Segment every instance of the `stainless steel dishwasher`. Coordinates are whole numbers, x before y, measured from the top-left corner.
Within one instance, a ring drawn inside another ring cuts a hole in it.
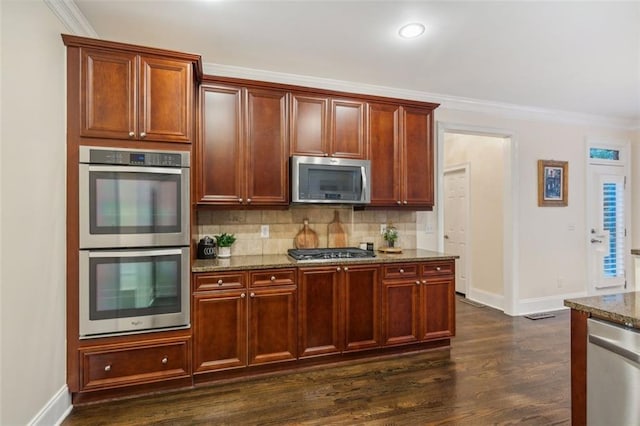
[[[587,372],[587,425],[592,426],[628,426],[640,424],[640,333],[636,330],[594,319],[588,319]]]

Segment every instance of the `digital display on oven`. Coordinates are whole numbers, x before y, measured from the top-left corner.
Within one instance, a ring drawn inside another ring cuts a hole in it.
[[[131,153],[130,156],[130,163],[135,164],[144,164],[145,162],[145,154],[143,153]]]

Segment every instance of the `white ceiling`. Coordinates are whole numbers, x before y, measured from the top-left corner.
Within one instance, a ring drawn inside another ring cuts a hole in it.
[[[202,54],[203,62],[345,81],[522,106],[594,115],[622,120],[636,126],[640,125],[640,1],[613,2],[553,1],[343,1],[133,0],[124,1],[74,0],[77,6],[100,37],[104,39]],[[414,40],[401,40],[397,35],[398,28],[409,21],[421,21],[428,27],[424,36]]]

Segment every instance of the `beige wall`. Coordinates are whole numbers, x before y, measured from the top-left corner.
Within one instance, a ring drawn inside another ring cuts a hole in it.
[[[23,425],[32,421],[54,396],[64,391],[66,379],[65,324],[65,217],[65,50],[59,34],[65,29],[42,1],[2,0],[1,42],[2,66],[1,78],[2,96],[0,177],[2,206],[0,223],[1,235],[1,314],[0,425]]]
[[[212,236],[223,232],[236,234],[237,240],[232,247],[232,255],[286,254],[287,250],[294,247],[294,238],[302,228],[303,220],[308,217],[310,228],[318,235],[319,247],[327,247],[328,224],[334,220],[334,212],[338,211],[342,228],[347,235],[349,245],[357,247],[360,242],[373,242],[376,248],[380,247],[384,242],[380,232],[380,224],[392,223],[399,231],[398,246],[408,249],[416,248],[416,212],[378,211],[353,211],[350,207],[336,206],[311,207],[303,206],[293,206],[287,210],[256,210],[252,211],[232,210],[208,210],[201,208],[198,212],[198,228],[199,238],[205,235]],[[270,234],[269,238],[260,238],[260,225],[269,225]]]
[[[503,263],[503,232],[504,150],[506,142],[503,138],[446,133],[444,143],[444,169],[459,165],[468,164],[470,173],[469,198],[470,210],[469,214],[470,224],[469,234],[470,250],[470,272],[468,293],[477,290],[500,296],[504,294]]]

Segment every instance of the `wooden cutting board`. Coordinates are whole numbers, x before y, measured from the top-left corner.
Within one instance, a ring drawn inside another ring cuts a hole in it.
[[[342,226],[339,217],[339,213],[336,209],[334,212],[334,217],[333,221],[329,223],[328,228],[328,248],[343,247],[347,247],[347,235]]]
[[[303,227],[297,234],[294,239],[294,244],[296,248],[317,248],[319,244],[318,237],[315,231],[310,228],[308,224],[308,219],[303,219]]]

